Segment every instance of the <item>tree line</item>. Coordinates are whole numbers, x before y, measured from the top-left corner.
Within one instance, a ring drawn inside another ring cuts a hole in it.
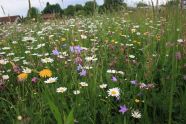
[[[83,15],[93,15],[95,12],[100,13],[111,12],[118,11],[122,9],[127,7],[127,4],[122,0],[104,0],[104,4],[99,6],[96,2],[97,1],[87,1],[84,6],[80,4],[73,5],[69,5],[67,8],[63,9],[61,7],[59,4],[51,4],[48,2],[47,2],[45,7],[40,13],[39,10],[35,7],[31,7],[28,11],[28,12],[27,16],[31,18],[36,18],[41,14],[56,14],[60,16],[66,15],[65,16]]]
[[[47,2],[45,7],[41,12],[35,7],[31,7],[28,11],[27,17],[31,18],[35,18],[36,19],[42,14],[54,14],[60,17],[64,16],[84,15],[93,15],[94,13],[98,13],[100,14],[109,12],[116,12],[125,8],[127,8],[127,3],[124,2],[124,0],[104,0],[104,4],[102,5],[98,5],[96,2],[96,0],[92,1],[87,1],[85,4],[85,5],[78,4],[74,5],[70,5],[66,8],[64,9],[63,10],[59,4],[51,4],[48,2]],[[179,0],[169,0],[165,5],[161,5],[162,7],[165,6],[178,6],[179,4]],[[137,8],[146,7],[150,6],[149,5],[145,3],[142,1],[141,1],[137,4]]]

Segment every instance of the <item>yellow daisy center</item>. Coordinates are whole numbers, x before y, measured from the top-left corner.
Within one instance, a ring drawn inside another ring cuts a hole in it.
[[[116,95],[118,93],[115,91],[111,91],[111,94]]]

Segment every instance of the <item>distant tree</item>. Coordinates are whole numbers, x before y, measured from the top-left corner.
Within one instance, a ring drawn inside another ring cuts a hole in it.
[[[103,14],[105,12],[105,8],[102,4],[100,7],[99,5],[98,12],[98,13]]]
[[[84,9],[82,5],[80,4],[76,4],[75,6],[75,10],[76,12],[80,11]]]
[[[33,7],[32,7],[28,10],[27,17],[32,18],[33,18],[37,19],[39,14],[39,10],[37,8]]]
[[[62,10],[59,4],[50,4],[48,1],[46,5],[46,6],[42,12],[44,14],[58,13],[62,13]]]
[[[147,7],[149,5],[143,2],[139,2],[137,5],[138,8],[143,7]]]
[[[87,15],[92,15],[94,12],[95,8],[97,8],[97,6],[98,6],[96,2],[92,1],[89,1],[85,3],[84,10]]]
[[[68,16],[74,16],[75,12],[75,7],[73,5],[69,5],[64,11],[64,14]]]
[[[166,5],[167,6],[171,7],[172,6],[178,6],[180,2],[179,0],[171,0],[167,2]]]
[[[127,4],[123,2],[125,1],[123,0],[105,0],[104,3],[103,7],[104,6],[107,10],[113,11],[118,10],[122,7],[127,7]]]

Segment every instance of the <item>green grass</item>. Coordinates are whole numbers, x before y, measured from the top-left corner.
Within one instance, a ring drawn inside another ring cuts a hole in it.
[[[185,13],[176,8],[172,8],[156,14],[155,19],[151,11],[140,9],[133,11],[127,11],[119,13],[96,15],[93,17],[75,17],[71,19],[56,20],[52,20],[48,22],[34,22],[11,25],[11,26],[1,25],[1,31],[8,35],[0,41],[0,60],[8,60],[7,64],[0,64],[0,80],[3,75],[8,75],[10,79],[2,81],[0,96],[0,123],[33,124],[49,124],[53,123],[64,124],[71,124],[75,123],[84,124],[176,124],[184,124],[186,121],[186,96],[184,75],[186,75],[186,48],[185,43],[178,43],[177,39],[185,39]],[[29,67],[32,71],[24,81],[17,81],[19,73],[14,72],[11,62],[22,68]],[[44,83],[49,78],[43,78],[39,76],[38,72],[48,67],[52,72],[52,77],[58,77],[57,82],[50,84]],[[86,69],[87,73],[84,77],[80,75],[77,69],[78,64],[74,63],[78,56],[82,59],[81,66],[91,66],[93,69]],[[74,53],[70,51],[70,46],[76,46],[79,45],[88,48],[79,54]],[[108,96],[108,90],[116,87],[120,89],[120,97],[118,98],[112,96]],[[130,114],[135,110],[139,110],[141,114],[141,118],[137,119]],[[120,105],[126,105],[128,111],[123,114],[119,112]],[[41,59],[47,57],[53,59],[53,63],[42,63]],[[110,69],[123,72],[125,74],[111,74],[106,71]],[[57,93],[56,89],[60,87],[65,87],[68,89],[63,93]],[[63,57],[59,57],[51,53],[53,49],[57,49]],[[37,41],[23,41],[24,37],[32,37]],[[98,60],[86,61],[86,57],[94,56]],[[85,82],[89,85],[85,88],[79,84],[81,82]],[[146,85],[153,85],[154,87],[147,88],[142,86],[142,82]],[[100,84],[108,84],[104,90],[100,88]],[[32,83],[32,77],[37,77],[37,83]],[[80,94],[74,95],[73,90],[79,90]],[[130,83],[134,80],[138,80],[136,86]],[[114,75],[117,79],[116,83],[111,80]],[[176,59],[176,54],[182,54],[180,58]],[[87,38],[84,39],[80,36],[84,34]],[[39,48],[40,44],[45,44],[45,46]],[[23,117],[18,120],[18,116]]]

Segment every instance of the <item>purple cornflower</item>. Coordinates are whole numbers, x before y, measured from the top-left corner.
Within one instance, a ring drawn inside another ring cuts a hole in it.
[[[133,80],[129,82],[131,82],[131,84],[136,85],[137,84],[137,80]]]
[[[77,67],[77,71],[80,71],[82,69],[82,65],[80,63]]]
[[[128,107],[127,109],[126,105],[121,105],[119,111],[119,112],[123,114],[128,111]]]
[[[86,76],[86,72],[87,73],[85,69],[82,69],[81,73],[80,71],[80,76]]]
[[[117,78],[114,76],[113,75],[111,80],[114,82],[117,82]]]
[[[18,74],[21,73],[22,70],[19,66],[15,65],[13,67],[13,71]]]
[[[82,64],[83,60],[82,61],[81,57],[76,57],[75,59],[75,63],[78,64]]]
[[[38,79],[37,77],[33,77],[31,81],[33,82],[31,83],[35,83],[39,80]]]
[[[55,55],[59,55],[59,51],[56,49],[52,51],[52,54]]]
[[[74,53],[80,54],[83,49],[78,45],[79,46],[70,46],[70,50],[73,54]]]

